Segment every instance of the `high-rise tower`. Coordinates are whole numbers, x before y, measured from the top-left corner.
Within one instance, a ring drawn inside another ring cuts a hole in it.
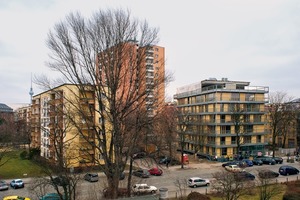
[[[32,86],[32,74],[31,76],[31,85],[29,93],[30,97],[30,104],[32,104],[32,98],[34,94]]]

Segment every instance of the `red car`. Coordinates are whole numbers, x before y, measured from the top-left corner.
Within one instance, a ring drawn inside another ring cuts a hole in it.
[[[163,174],[163,171],[161,169],[157,168],[152,168],[148,170],[151,175],[159,176]]]

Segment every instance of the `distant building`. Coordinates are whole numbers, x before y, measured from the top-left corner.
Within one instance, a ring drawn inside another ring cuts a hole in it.
[[[13,111],[13,109],[5,104],[1,103],[0,104],[0,113],[12,113]]]
[[[278,131],[275,142],[277,147],[279,148],[292,149],[296,150],[297,148],[300,153],[299,149],[298,144],[300,144],[300,116],[299,112],[300,108],[300,99],[294,99],[293,101],[287,102],[279,106],[285,107],[283,108],[284,112],[289,113],[285,116],[288,116],[288,121],[283,123],[280,121],[276,122]],[[270,147],[272,144],[272,130],[270,124],[267,124],[267,129],[270,134],[267,136]],[[269,109],[271,109],[271,104],[266,104],[266,109],[267,113],[268,111],[273,112]],[[269,120],[269,115],[267,115],[267,116]],[[280,111],[277,112],[280,114]],[[277,118],[280,119],[281,121],[281,118]]]
[[[22,107],[16,108],[15,113],[16,116],[15,117],[16,120],[23,120],[27,123],[30,123],[31,115],[31,105],[26,105],[28,106],[24,106]]]
[[[231,157],[237,154],[255,154],[263,151],[267,142],[265,137],[267,133],[265,130],[266,120],[265,104],[268,100],[269,88],[267,87],[250,86],[250,82],[238,81],[229,81],[226,77],[219,80],[212,78],[198,83],[178,88],[174,97],[177,101],[177,107],[181,114],[183,121],[179,122],[178,126],[185,124],[186,128],[178,131],[182,138],[180,142],[184,142],[184,150],[193,153],[200,153],[215,156]],[[237,142],[240,137],[240,152],[237,152]],[[235,120],[237,115],[239,121]]]
[[[14,114],[13,109],[5,104],[1,103],[0,104],[0,142],[4,142],[9,141],[14,132]]]
[[[13,121],[14,119],[14,114],[13,109],[5,104],[1,103],[0,104],[0,120],[2,117],[2,120],[7,121]]]

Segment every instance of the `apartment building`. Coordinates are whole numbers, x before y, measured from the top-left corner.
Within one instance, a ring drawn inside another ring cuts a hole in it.
[[[95,139],[94,132],[88,127],[87,120],[83,120],[82,116],[89,118],[89,122],[93,124],[97,123],[97,115],[94,113],[90,113],[82,115],[77,114],[79,109],[83,112],[88,112],[88,107],[95,107],[94,91],[93,87],[85,86],[84,93],[80,92],[80,88],[72,84],[64,84],[52,89],[33,96],[32,103],[32,115],[31,119],[32,131],[32,147],[39,147],[41,151],[41,156],[50,161],[51,162],[58,162],[59,157],[63,157],[63,161],[68,168],[91,165],[95,165],[95,157],[100,155],[91,143],[95,143]]]
[[[28,106],[23,106],[16,109],[15,112],[15,119],[18,120],[22,120],[27,123],[29,124],[30,123],[31,113],[31,105],[26,105]]]
[[[219,79],[211,78],[194,84],[178,88],[174,97],[177,101],[177,107],[180,113],[178,124],[179,128],[180,144],[184,146],[184,150],[188,152],[206,154],[213,156],[224,157],[231,157],[237,154],[255,154],[259,152],[263,152],[267,142],[265,137],[267,133],[265,129],[266,119],[265,105],[268,101],[269,87],[250,86],[250,82],[238,81],[231,81],[226,78]]]
[[[97,61],[98,84],[102,82],[112,81],[107,79],[112,76],[118,77],[120,82],[117,90],[121,101],[125,101],[128,97],[133,95],[133,90],[138,90],[140,95],[141,94],[145,93],[147,99],[142,99],[139,103],[144,105],[150,117],[154,116],[160,107],[163,107],[165,100],[165,85],[164,81],[165,75],[165,48],[156,45],[140,46],[136,40],[130,40],[128,41],[112,47],[103,51],[98,54]],[[108,69],[114,69],[113,72]]]
[[[154,45],[140,46],[136,40],[130,40],[114,46],[99,53],[97,59],[97,70],[98,76],[97,85],[101,85],[107,83],[109,84],[108,89],[109,90],[116,87],[111,83],[115,80],[108,80],[112,77],[118,77],[119,81],[117,89],[117,94],[116,99],[120,102],[124,102],[124,105],[129,102],[138,105],[139,109],[146,112],[150,120],[165,105],[165,51],[164,47]],[[154,151],[156,145],[152,142],[154,137],[152,125],[149,123],[148,129],[146,130],[145,137],[140,140],[145,145],[144,150],[149,151]],[[114,71],[108,70],[110,69],[114,69]]]

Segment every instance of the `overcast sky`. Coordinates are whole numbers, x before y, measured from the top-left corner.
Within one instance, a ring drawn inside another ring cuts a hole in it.
[[[296,98],[300,98],[300,1],[296,0],[206,0],[175,1],[171,0],[71,0],[0,0],[0,93],[0,102],[9,105],[17,103],[30,103],[29,91],[31,83],[31,75],[51,74],[44,62],[48,60],[47,49],[45,43],[47,34],[54,24],[65,18],[70,12],[77,11],[88,17],[98,9],[117,8],[129,9],[133,16],[142,20],[146,19],[152,27],[160,27],[160,40],[159,45],[165,47],[166,63],[166,69],[174,73],[174,80],[167,89],[167,95],[171,98],[176,92],[176,88],[201,81],[210,78],[225,78],[236,81],[248,81],[254,86],[270,86],[270,92],[282,91]],[[33,84],[35,94],[42,92]]]

